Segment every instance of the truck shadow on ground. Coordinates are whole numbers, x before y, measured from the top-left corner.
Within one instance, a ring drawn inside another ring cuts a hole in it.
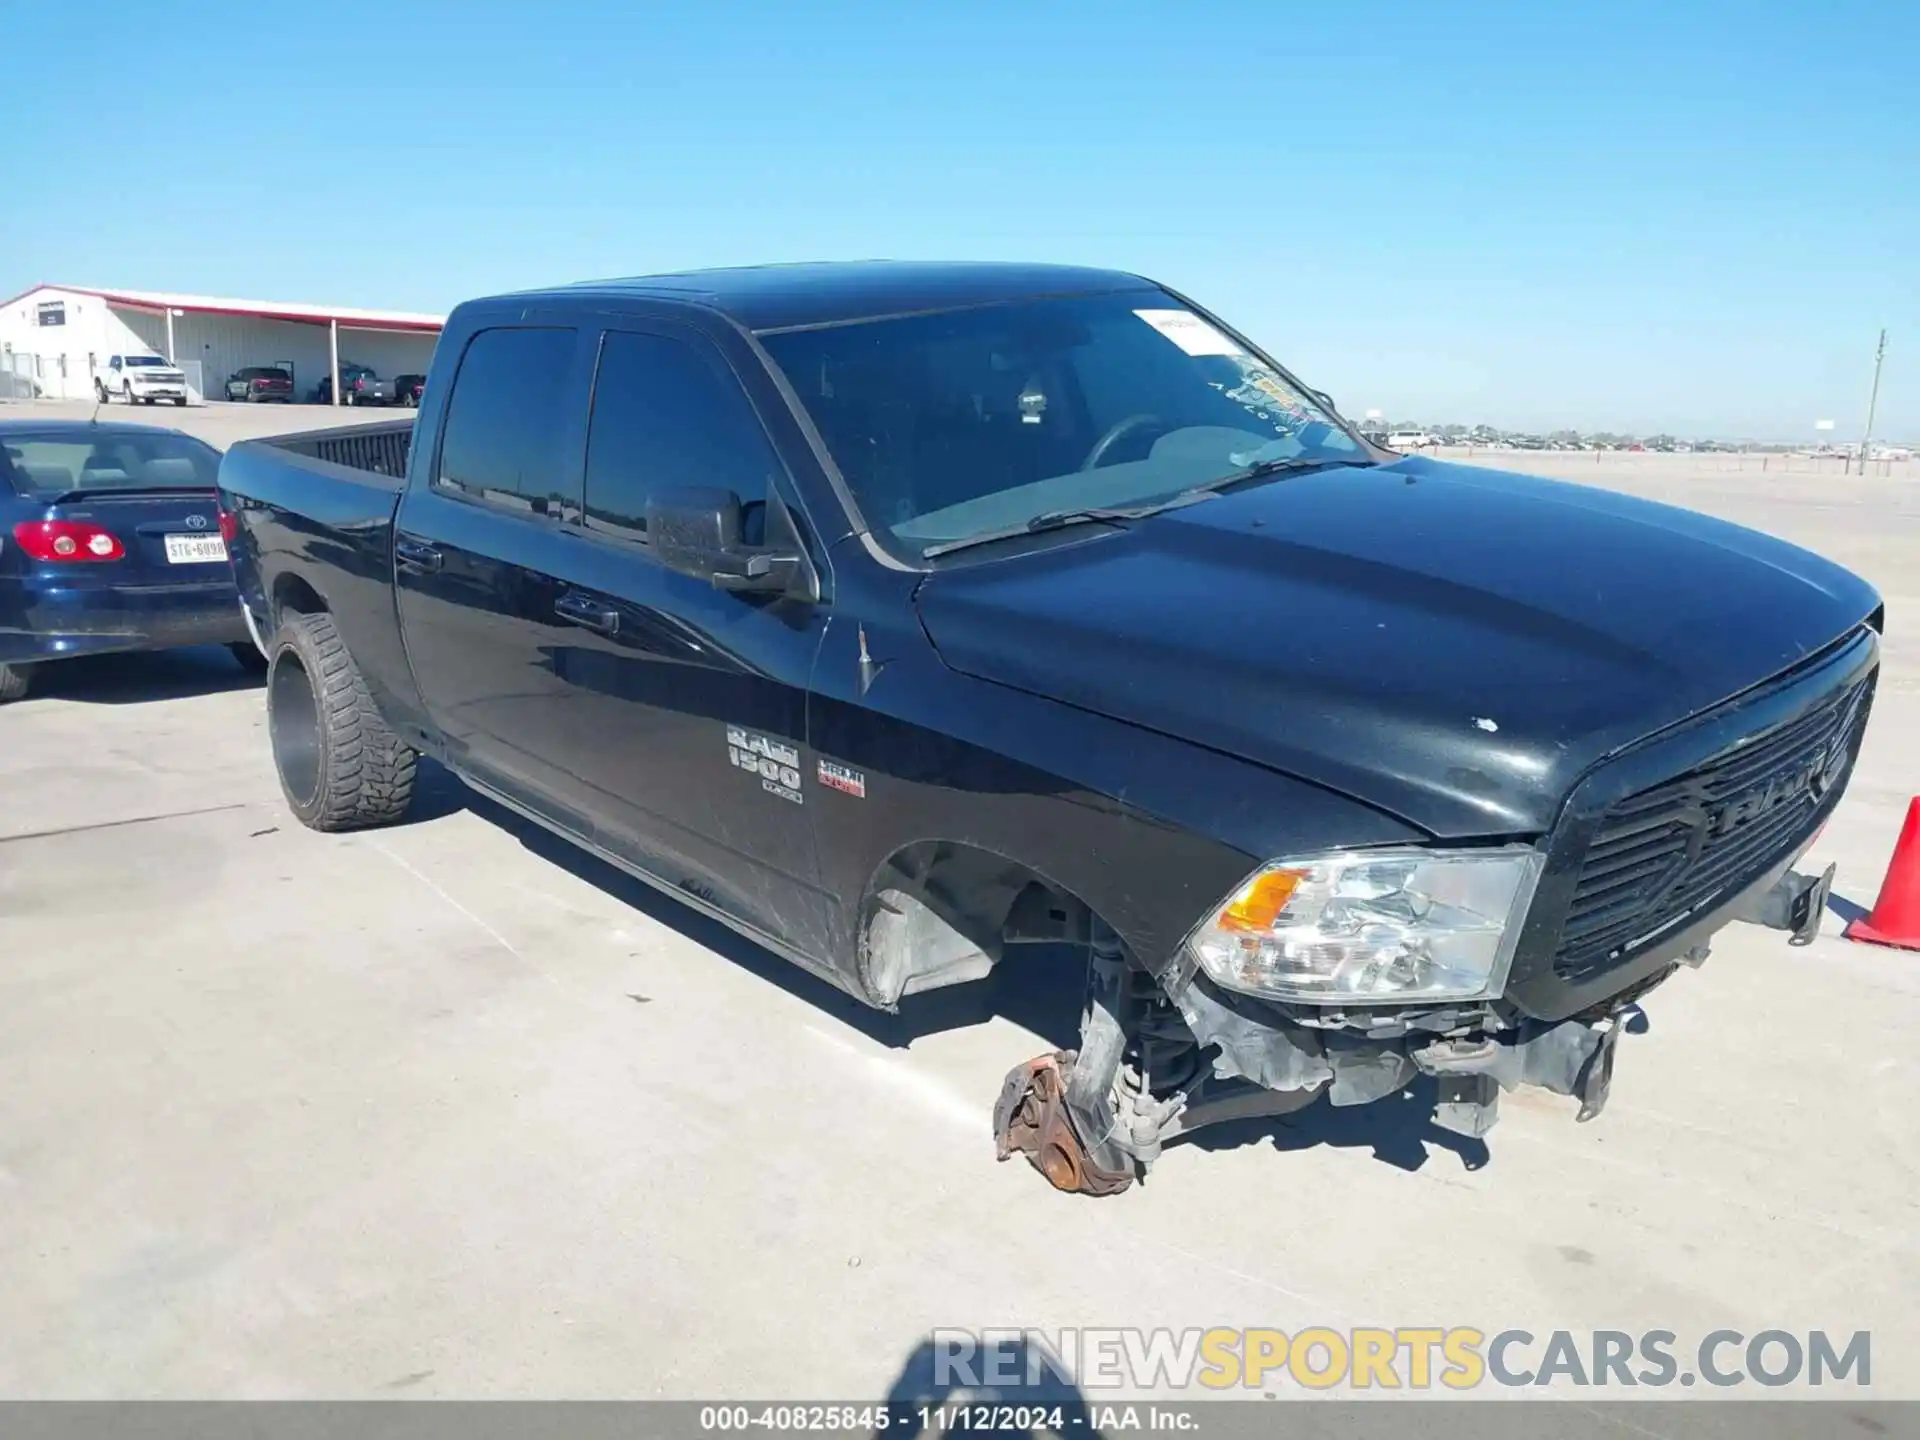
[[[1845,923],[1866,919],[1870,912],[1868,907],[1846,898],[1830,891],[1827,897],[1827,910]]]
[[[1264,1144],[1284,1153],[1321,1148],[1370,1149],[1375,1160],[1408,1172],[1419,1171],[1439,1152],[1453,1154],[1465,1170],[1476,1171],[1491,1163],[1492,1154],[1485,1140],[1461,1135],[1437,1127],[1431,1119],[1436,1100],[1435,1081],[1423,1076],[1399,1093],[1369,1104],[1336,1108],[1323,1097],[1305,1108],[1282,1116],[1219,1124],[1171,1143],[1169,1154],[1186,1147],[1210,1151]]]
[[[173,650],[84,657],[40,664],[32,667],[29,692],[21,705],[54,698],[93,704],[134,704],[263,687],[263,673],[243,666],[223,647],[210,645]]]
[[[901,1050],[926,1037],[1003,1019],[1036,1037],[1035,1051],[1077,1047],[1085,967],[1079,952],[1068,946],[1015,946],[982,981],[905,998],[896,1014],[877,1010],[656,888],[470,789],[437,763],[423,758],[409,821],[414,824],[465,809],[512,835],[528,851],[879,1043]],[[1212,1152],[1265,1143],[1286,1152],[1322,1147],[1370,1149],[1377,1160],[1407,1171],[1419,1170],[1437,1151],[1454,1154],[1468,1171],[1489,1164],[1487,1144],[1433,1126],[1434,1082],[1423,1078],[1403,1093],[1369,1105],[1336,1108],[1322,1100],[1289,1115],[1220,1124],[1173,1142],[1170,1151],[1188,1146]],[[1027,1056],[1008,1055],[1009,1067]]]

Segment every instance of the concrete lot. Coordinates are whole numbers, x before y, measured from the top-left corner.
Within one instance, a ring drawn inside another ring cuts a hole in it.
[[[0,1396],[884,1396],[934,1326],[1438,1325],[1678,1331],[1683,1348],[1713,1330],[1873,1331],[1873,1396],[1920,1397],[1920,956],[1841,942],[1837,913],[1811,949],[1742,926],[1647,1002],[1650,1032],[1626,1039],[1607,1113],[1576,1127],[1569,1100],[1513,1095],[1484,1147],[1427,1129],[1415,1103],[1303,1114],[1173,1149],[1142,1188],[1105,1203],[1054,1195],[1023,1165],[993,1163],[988,1115],[1004,1070],[1047,1044],[1015,975],[879,1017],[434,776],[405,827],[338,839],[305,832],[284,809],[269,763],[259,688],[218,651],[72,665],[0,721],[0,1333]],[[1501,462],[1637,491],[1771,530],[1857,567],[1885,591],[1892,620],[1877,715],[1849,796],[1810,859],[1840,862],[1837,909],[1871,903],[1920,769],[1920,487],[1906,481],[1698,473],[1676,456],[1655,468],[1515,455]],[[358,413],[213,407],[139,416],[226,440]]]

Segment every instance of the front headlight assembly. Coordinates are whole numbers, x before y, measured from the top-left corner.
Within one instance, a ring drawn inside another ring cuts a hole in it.
[[[1208,976],[1226,988],[1266,998],[1317,1004],[1480,1000],[1500,995],[1542,865],[1540,853],[1523,846],[1470,850],[1404,848],[1331,852],[1274,862],[1257,871],[1192,933],[1187,944]]]

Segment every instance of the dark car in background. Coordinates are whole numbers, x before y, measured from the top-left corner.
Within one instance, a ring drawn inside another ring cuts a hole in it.
[[[220,452],[180,432],[151,426],[75,422],[0,422],[0,702],[22,697],[35,667],[73,657],[211,643],[226,644],[243,665],[263,666],[239,604],[214,491]]]
[[[416,409],[421,402],[424,392],[426,378],[425,374],[404,374],[394,378],[394,383],[399,403]]]
[[[350,406],[366,404],[388,405],[394,402],[396,394],[393,380],[379,378],[371,367],[352,363],[343,363],[340,368],[341,380],[341,403]],[[323,404],[332,404],[332,377],[323,376],[315,392],[315,402]]]
[[[258,402],[275,401],[288,404],[293,399],[294,385],[291,373],[282,366],[252,366],[242,368],[228,377],[225,383],[225,393],[227,400],[235,402]]]

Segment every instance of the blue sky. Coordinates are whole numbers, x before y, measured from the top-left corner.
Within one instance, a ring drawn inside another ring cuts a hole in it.
[[[1115,265],[1161,278],[1224,313],[1356,415],[1375,406],[1401,418],[1813,439],[1816,417],[1858,436],[1879,327],[1892,331],[1877,434],[1920,437],[1920,7],[1908,3],[1403,4],[888,3],[604,5],[377,0],[339,5],[0,3],[9,77],[0,90],[0,192],[7,200],[0,294],[43,280],[436,310],[476,294],[560,280],[762,260],[872,256],[1044,259]]]

